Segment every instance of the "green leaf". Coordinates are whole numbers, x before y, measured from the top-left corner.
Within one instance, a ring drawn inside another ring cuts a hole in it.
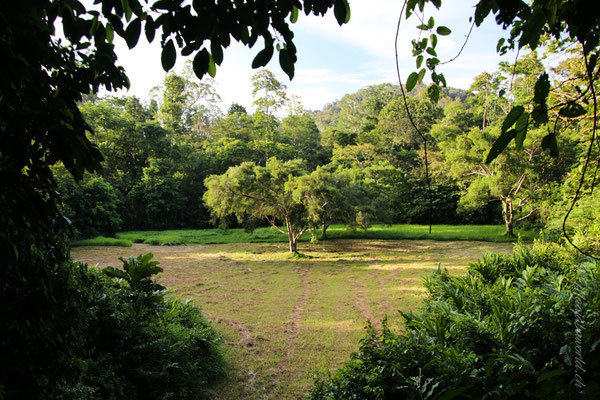
[[[181,51],[180,50],[182,56],[186,57],[193,53],[193,52],[197,50],[196,45],[197,47],[197,42],[193,42],[193,43],[187,45],[182,48]]]
[[[146,37],[149,43],[150,43],[154,40],[156,27],[155,28],[154,21],[151,16],[147,16],[145,20],[145,24],[144,28]]]
[[[440,26],[436,29],[436,33],[441,36],[446,36],[450,34],[452,30],[445,26]]]
[[[452,400],[459,397],[460,396],[465,392],[469,390],[474,386],[472,385],[469,385],[465,386],[461,386],[457,388],[452,388],[452,389],[442,393],[441,395],[436,397],[439,400]]]
[[[175,46],[172,40],[173,39],[169,39],[163,47],[161,55],[161,63],[164,71],[167,72],[175,65],[176,57],[176,51]]]
[[[427,68],[428,68],[433,71],[440,62],[440,61],[437,57],[427,58],[426,64]]]
[[[129,0],[121,0],[121,4],[125,15],[126,21],[129,21],[131,18],[132,14],[132,10],[129,3]]]
[[[522,149],[524,141],[526,137],[528,127],[529,117],[529,113],[524,112],[519,118],[515,124],[515,129],[517,132],[515,139],[515,144],[517,149]]]
[[[549,93],[550,87],[549,77],[547,73],[542,73],[538,78],[535,85],[534,90],[534,102],[537,104],[541,104],[545,102]]]
[[[412,91],[415,86],[416,86],[418,79],[419,75],[415,72],[412,72],[409,76],[406,82],[406,88],[408,92]]]
[[[550,89],[550,85],[549,78],[547,73],[544,73],[539,76],[534,88],[534,107],[532,111],[532,116],[533,120],[539,124],[547,123],[548,119],[546,102]]]
[[[491,11],[494,4],[494,2],[489,0],[482,0],[477,3],[475,13],[475,22],[477,26],[480,26],[483,21]]]
[[[586,111],[584,107],[577,103],[573,102],[562,107],[559,111],[559,115],[566,118],[576,118],[586,114]]]
[[[502,38],[498,40],[496,48],[496,49],[499,54],[505,42],[505,38]]]
[[[559,376],[564,375],[569,373],[569,371],[561,369],[558,369],[550,371],[544,373],[540,375],[536,381],[536,384],[538,384],[548,380],[557,376]]]
[[[537,46],[545,24],[547,20],[543,9],[537,8],[533,12],[526,20],[525,25],[523,28],[521,36],[519,40],[519,47],[523,47],[527,44],[533,50],[535,50]]]
[[[431,85],[430,85],[427,91],[428,96],[432,103],[436,104],[439,100],[440,94],[440,89],[438,85],[437,84],[433,84]]]
[[[90,36],[91,35],[94,35],[96,32],[99,26],[99,21],[97,16],[94,16],[93,20],[92,21],[92,25],[89,31]]]
[[[258,52],[252,62],[252,68],[254,69],[266,66],[271,59],[273,55],[274,50],[274,46],[271,44],[266,44],[264,49]]]
[[[519,118],[523,113],[524,111],[524,107],[522,106],[515,106],[508,114],[505,118],[502,124],[502,132],[506,132],[510,127],[512,127]]]
[[[437,40],[437,35],[431,33],[430,38],[431,47],[434,48],[437,46],[438,38]]]
[[[428,25],[427,23],[429,29],[431,29],[435,26],[435,22],[433,16],[429,18],[428,23]]]
[[[214,59],[211,54],[209,57],[208,69],[208,73],[213,79],[216,75],[216,67]]]
[[[114,31],[111,24],[107,22],[106,27],[106,39],[108,43],[112,43],[114,38]]]
[[[298,8],[295,6],[293,6],[290,18],[291,23],[296,23],[298,19]]]
[[[417,26],[417,29],[424,30],[429,30],[429,26],[426,24],[421,24]]]
[[[139,39],[141,32],[141,18],[135,18],[128,26],[125,32],[125,39],[129,49],[131,49],[135,47]]]
[[[426,50],[427,53],[435,57],[437,57],[437,53],[435,51],[433,47],[428,47]]]
[[[434,83],[438,85],[439,86],[440,85],[445,87],[447,86],[446,82],[445,77],[443,74],[439,74],[435,72],[433,72],[431,76]],[[430,59],[433,60],[437,60],[439,63],[439,60],[435,59]]]
[[[287,49],[282,49],[279,53],[279,62],[282,69],[288,76],[291,79],[289,80],[293,79],[294,75],[294,63]]]
[[[557,141],[556,139],[556,135],[552,132],[551,132],[542,139],[542,148],[545,150],[549,150],[551,155],[551,156],[555,157],[559,154]]]
[[[337,21],[340,26],[348,22],[350,18],[350,9],[349,4],[347,0],[336,0],[334,6],[334,14]]]
[[[422,83],[424,77],[427,69],[423,68],[419,71],[418,80],[419,85],[421,83]]]
[[[486,158],[485,163],[490,163],[500,155],[508,145],[515,137],[518,131],[514,130],[511,130],[507,132],[503,131],[498,139],[493,143],[491,148]]]
[[[598,55],[597,53],[591,53],[589,57],[589,63],[588,61],[589,66],[588,67],[591,71],[595,70],[596,65],[597,61]]]
[[[417,58],[416,63],[417,68],[421,68],[422,63],[424,58],[423,55],[419,55]]]
[[[216,40],[212,40],[211,43],[211,53],[214,61],[217,65],[221,65],[221,64],[223,60],[223,50],[221,46]]]
[[[193,60],[192,64],[195,75],[200,79],[210,70],[210,61],[211,57],[207,49],[203,48],[203,49],[197,52]]]
[[[125,271],[109,266],[102,269],[102,272],[108,276],[112,278],[117,278],[121,279],[128,280],[129,278],[128,274]]]

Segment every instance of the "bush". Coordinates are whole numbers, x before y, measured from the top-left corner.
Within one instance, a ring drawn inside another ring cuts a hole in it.
[[[65,269],[70,274],[62,280],[68,289],[69,307],[61,317],[69,327],[67,333],[46,331],[46,335],[61,349],[53,355],[61,360],[52,363],[63,366],[69,373],[49,370],[43,366],[45,338],[32,336],[26,331],[22,331],[22,339],[12,339],[14,349],[3,343],[11,353],[3,353],[3,367],[0,371],[0,394],[5,391],[6,398],[55,399],[195,399],[211,397],[210,387],[224,372],[224,363],[220,350],[216,333],[197,307],[174,297],[167,297],[165,289],[152,280],[153,275],[161,271],[156,262],[151,261],[152,254],[122,260],[124,269],[108,268],[102,271],[75,262]],[[34,356],[19,361],[19,354],[25,357],[24,347]],[[32,377],[26,369],[21,367],[21,363],[37,370]]]
[[[441,267],[425,281],[428,297],[420,313],[402,313],[405,323],[405,333],[393,333],[384,322],[381,332],[370,327],[357,353],[334,375],[317,377],[310,394],[311,399],[403,399],[560,398],[598,398],[600,391],[600,271],[599,265],[588,261],[580,264],[557,245],[537,243],[531,247],[517,246],[513,255],[488,255],[470,267],[466,276],[452,277]]]
[[[82,182],[75,182],[71,176],[64,171],[57,167],[55,173],[62,202],[62,212],[71,222],[75,237],[92,237],[100,234],[111,235],[115,234],[122,227],[122,220],[118,210],[121,203],[121,195],[110,183],[99,177],[88,179]]]

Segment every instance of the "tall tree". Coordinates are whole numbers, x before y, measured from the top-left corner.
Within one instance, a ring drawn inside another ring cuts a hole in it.
[[[274,121],[276,112],[286,104],[287,100],[287,88],[284,84],[277,80],[272,72],[266,69],[262,69],[253,75],[251,79],[253,87],[252,94],[255,98],[254,102],[259,118],[264,119],[265,129],[264,139],[269,140],[274,140]]]
[[[294,160],[282,162],[272,157],[265,167],[249,162],[245,162],[238,166],[229,168],[223,175],[213,175],[207,178],[205,182],[207,189],[203,199],[217,217],[225,217],[229,215],[235,215],[240,223],[249,217],[258,218],[265,218],[271,226],[288,236],[289,250],[293,253],[297,253],[297,244],[300,237],[309,227],[308,217],[305,206],[293,196],[294,180],[298,177],[306,173],[302,160]],[[279,227],[279,222],[284,224],[283,229]]]
[[[469,89],[469,90],[473,95],[469,97],[469,102],[479,110],[480,110],[482,122],[481,128],[484,132],[492,118],[491,112],[495,111],[498,106],[499,94],[501,87],[501,80],[498,74],[491,74],[487,72],[484,72],[476,76]]]
[[[179,136],[192,134],[197,135],[205,135],[211,122],[219,116],[218,105],[220,97],[216,92],[213,79],[205,78],[199,82],[194,78],[189,62],[181,75],[171,73],[166,76],[163,83],[161,98],[161,103],[158,109],[158,118],[164,127],[175,132]]]

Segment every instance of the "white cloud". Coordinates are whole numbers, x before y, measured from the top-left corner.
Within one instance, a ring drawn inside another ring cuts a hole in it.
[[[325,17],[301,16],[293,29],[296,33],[299,58],[294,79],[291,83],[279,67],[276,55],[267,67],[283,82],[288,86],[290,92],[299,95],[306,108],[319,109],[325,104],[368,85],[386,82],[397,83],[394,47],[395,32],[402,2],[397,0],[350,0],[352,14],[349,24],[339,27],[331,11]],[[449,86],[467,88],[474,76],[482,72],[495,70],[498,62],[495,52],[495,42],[500,31],[492,21],[480,29],[475,30],[461,57],[453,63],[439,67],[445,73]],[[256,72],[250,68],[253,57],[261,48],[260,42],[251,50],[237,43],[226,49],[223,65],[217,69],[217,89],[223,100],[221,106],[225,111],[233,101],[243,105],[248,109],[252,110],[252,102],[250,77]],[[130,93],[144,99],[152,87],[160,84],[164,77],[160,61],[160,50],[158,41],[149,46],[143,37],[135,49],[127,50],[124,43],[118,43],[119,63],[125,67],[132,84]],[[446,3],[441,11],[431,10],[427,14],[434,13],[437,24],[450,26],[454,32],[449,37],[439,37],[438,54],[442,61],[454,57],[459,50],[470,27],[468,19],[473,10],[470,5],[475,1],[460,0],[458,5]],[[419,35],[415,28],[417,21],[414,17],[408,21],[404,20],[399,40],[399,62],[403,81],[416,66],[412,57],[410,41]],[[183,60],[180,56],[176,69],[181,67]],[[342,54],[327,54],[336,50]]]

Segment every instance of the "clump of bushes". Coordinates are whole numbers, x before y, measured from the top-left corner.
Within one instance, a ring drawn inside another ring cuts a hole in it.
[[[470,266],[465,276],[451,276],[441,267],[424,280],[428,295],[421,312],[402,313],[405,329],[400,333],[392,332],[384,322],[382,330],[370,328],[361,342],[360,350],[335,374],[317,377],[309,396],[313,399],[386,399],[579,398],[600,398],[600,268],[596,262],[579,260],[555,244],[536,243],[531,248],[519,244],[512,255],[489,254]]]
[[[47,355],[33,352],[32,357],[22,361],[37,369],[35,376],[25,376],[25,369],[14,364],[3,367],[0,376],[0,397],[13,398],[76,399],[199,399],[211,397],[211,387],[224,373],[224,362],[219,345],[219,338],[198,307],[166,294],[167,290],[153,280],[154,275],[162,271],[150,254],[122,259],[123,269],[109,267],[101,271],[78,263],[71,264],[63,281],[68,282],[70,308],[61,317],[68,322],[68,335],[47,331],[42,341],[56,340],[60,349],[54,356],[61,358],[60,364],[66,367],[61,372],[44,368],[44,359]],[[26,331],[22,330],[23,344],[19,346],[15,337],[13,349],[6,347],[6,362],[19,362],[19,354],[24,355],[22,347],[41,348]]]

